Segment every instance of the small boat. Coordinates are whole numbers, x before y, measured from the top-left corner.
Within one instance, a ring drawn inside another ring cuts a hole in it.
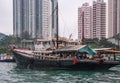
[[[5,56],[1,54],[0,57],[0,62],[15,62],[15,61],[12,56],[8,56],[6,54]]]
[[[39,46],[34,46],[37,47],[33,50],[23,49],[19,49],[17,48],[12,50],[12,51],[14,55],[15,60],[18,66],[23,67],[37,69],[61,69],[78,70],[108,70],[110,68],[120,64],[120,61],[116,60],[115,57],[116,57],[115,54],[116,52],[110,49],[95,49],[95,50],[91,48],[87,45],[75,45],[67,46],[56,49],[52,48],[49,44],[51,44],[50,41],[39,41],[40,46],[37,41],[37,45]],[[114,57],[113,59],[109,59],[109,55]],[[48,48],[44,49],[46,48],[44,47],[50,47]],[[114,54],[115,55],[110,55],[110,54]]]
[[[5,60],[0,60],[0,62],[15,62],[15,60],[13,59],[3,59]]]

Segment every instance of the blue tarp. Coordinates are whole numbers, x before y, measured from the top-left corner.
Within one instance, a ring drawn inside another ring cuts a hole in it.
[[[79,53],[86,53],[90,55],[95,55],[97,52],[88,46],[87,45],[77,51],[81,52]]]

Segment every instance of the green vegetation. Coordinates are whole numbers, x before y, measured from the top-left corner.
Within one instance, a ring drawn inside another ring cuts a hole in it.
[[[7,53],[7,48],[3,46],[0,46],[0,53]]]
[[[3,37],[7,36],[5,34],[1,33],[0,34],[0,41]]]
[[[19,44],[21,40],[20,38],[17,38],[11,35],[7,36],[6,36],[0,40],[0,46],[8,46],[12,44]]]
[[[23,31],[22,36],[21,38],[15,37],[13,35],[5,36],[4,37],[0,39],[0,53],[9,53],[8,46],[13,45],[20,45],[21,44],[21,40],[26,39],[31,39],[28,33],[29,32],[24,32]]]
[[[107,40],[109,39],[103,38],[100,40],[96,38],[94,39],[87,39],[83,40],[85,41],[85,44],[87,44],[93,48],[112,48],[119,49],[119,46],[112,43]]]
[[[24,39],[30,39],[30,36],[28,32],[26,31],[21,34],[23,40]]]
[[[112,37],[113,38],[117,40],[119,40],[120,38],[120,33],[117,34]]]
[[[10,45],[19,45],[20,44],[22,39],[30,39],[30,38],[27,32],[23,33],[23,34],[22,38],[17,38],[11,35],[3,37],[4,38],[0,39],[0,53],[9,53],[8,49],[6,48]],[[84,39],[84,44],[86,44],[93,48],[112,48],[119,49],[120,47],[117,45],[113,44],[113,43],[108,41],[108,39],[103,38],[100,40],[96,38],[92,39]],[[119,40],[120,38],[119,39],[120,35],[120,34],[118,34],[113,37],[113,38],[117,40]]]
[[[8,46],[11,45],[16,44],[20,44],[21,40],[20,38],[17,38],[11,35],[3,37],[0,41],[0,53],[6,53],[10,54],[9,49],[8,51]]]

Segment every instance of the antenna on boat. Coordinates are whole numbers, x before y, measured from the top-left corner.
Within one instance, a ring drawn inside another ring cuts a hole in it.
[[[59,41],[59,22],[58,21],[59,21],[59,16],[58,16],[58,1],[53,11],[52,11],[52,16],[54,13],[56,14],[56,33],[55,33],[55,37],[56,39],[55,39],[56,45],[55,46],[56,46],[56,48],[58,48],[58,41]],[[55,25],[52,23],[52,25]],[[57,12],[55,13],[55,11]],[[51,1],[54,1],[54,0]],[[53,27],[54,27],[54,26]]]
[[[71,39],[72,35],[71,33],[69,36],[69,41]]]

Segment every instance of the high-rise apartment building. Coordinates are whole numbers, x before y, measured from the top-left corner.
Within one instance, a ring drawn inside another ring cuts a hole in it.
[[[59,18],[58,13],[58,0],[51,0],[52,2],[52,37],[55,38],[56,38],[58,31],[58,16]]]
[[[101,39],[102,38],[106,38],[106,2],[105,4],[104,0],[96,0],[98,1],[93,1],[93,38],[96,38]]]
[[[112,37],[117,34],[120,33],[120,0],[108,0],[108,37]]]
[[[88,3],[84,3],[81,8],[80,6],[78,9],[78,39],[81,40],[84,38],[82,37],[87,38],[93,38],[92,31],[93,27],[92,29],[92,7],[88,5],[90,4]]]
[[[56,29],[55,29],[57,25],[55,22],[57,18],[58,15],[55,13],[58,12],[57,9],[58,4],[57,0],[13,0],[13,31],[15,36],[18,37],[22,37],[22,35],[27,34],[32,38],[49,39],[50,39],[54,36],[53,33],[56,33]],[[53,30],[53,25],[54,27],[55,30]]]

